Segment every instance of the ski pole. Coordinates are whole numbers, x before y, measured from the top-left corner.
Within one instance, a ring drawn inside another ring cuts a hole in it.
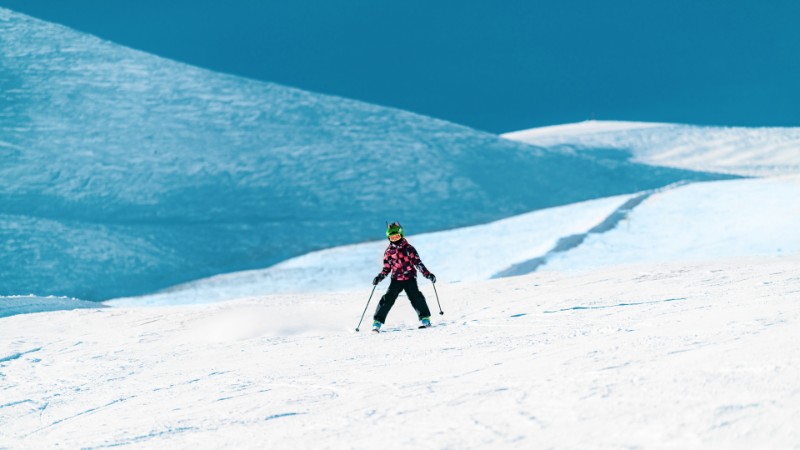
[[[435,284],[436,283],[432,282],[433,287],[436,297],[437,301],[437,305],[439,306],[440,311],[440,315],[442,315],[444,314],[441,307],[440,302],[439,304],[438,292],[436,291]]]
[[[370,295],[366,306],[359,322],[355,330],[357,332],[359,332],[359,329],[362,322],[365,314],[368,307],[377,285],[375,285]]]

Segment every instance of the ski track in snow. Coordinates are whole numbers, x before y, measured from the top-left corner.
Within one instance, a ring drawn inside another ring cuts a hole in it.
[[[564,270],[568,271],[591,270],[610,265],[649,263],[661,261],[684,261],[741,256],[791,255],[800,252],[800,203],[800,177],[796,176],[691,184],[679,188],[655,193],[625,216],[624,224],[602,233],[590,234],[576,247],[567,252],[555,253],[545,261],[540,270]]]
[[[506,134],[505,138],[551,148],[544,153],[569,162],[571,153],[629,151],[637,163],[750,176],[787,176],[779,179],[725,181],[601,199],[523,215],[479,226],[412,238],[439,279],[444,316],[434,315],[434,328],[417,331],[415,316],[402,296],[380,335],[352,332],[369,291],[271,295],[205,305],[156,308],[102,307],[66,297],[0,296],[0,448],[104,448],[126,446],[170,448],[371,448],[377,446],[392,448],[643,448],[796,448],[800,442],[800,338],[799,214],[800,128],[755,129],[592,121]],[[304,284],[348,289],[366,282],[377,272],[384,242],[314,252],[265,270],[213,277],[153,296],[155,302],[221,300],[248,293],[244,284]],[[403,143],[416,131],[427,140],[410,153],[431,155],[429,146],[441,139],[445,164],[469,161],[453,145],[468,137],[528,156],[528,148],[443,122],[245,80],[243,86],[261,96],[231,96],[218,103],[261,104],[269,92],[283,92],[290,105],[325,103],[334,113],[351,104],[355,125],[383,110],[378,120],[398,127],[395,138]],[[91,154],[98,149],[58,155],[104,162],[101,173],[84,164],[75,165],[88,175],[64,179],[67,172],[35,170],[28,176],[79,200],[91,187],[97,173],[127,201],[147,206],[155,197],[140,187],[172,178],[176,164],[163,165],[160,178],[145,170],[143,183],[118,183],[128,175],[117,160],[130,152]],[[105,72],[107,62],[81,67],[116,76],[101,87],[116,92],[146,90],[155,73],[136,63],[143,54],[125,51],[117,71]],[[100,230],[100,239],[80,239],[91,256],[107,261],[111,244],[143,248],[147,264],[171,262],[148,241]],[[193,176],[220,170],[248,175],[261,157],[228,162],[227,145],[207,164],[188,150],[189,171],[179,177],[194,192]],[[57,51],[74,52],[82,46],[51,47],[46,35],[26,35],[48,43],[37,56],[14,40],[11,53],[59,67],[73,67],[67,60],[47,57]],[[7,230],[70,230],[59,223],[15,215],[6,216]],[[354,143],[388,146],[386,130],[372,131],[373,141],[350,131],[341,136],[343,149]],[[1,141],[0,154],[14,159],[42,146]],[[33,70],[33,80],[48,90],[73,78],[39,79],[41,65],[22,64],[23,73]],[[286,157],[296,156],[307,133],[287,133]],[[196,92],[197,105],[220,99],[219,93],[183,83]],[[189,149],[173,128],[151,142],[177,141],[175,148]],[[52,126],[46,134],[29,133],[31,142],[59,143]],[[439,185],[433,196],[469,188],[463,181]],[[326,131],[310,142],[335,155]],[[245,129],[264,131],[261,113],[248,119]],[[246,143],[254,136],[239,126],[227,129]],[[340,174],[360,187],[366,175],[351,171]],[[124,112],[111,122],[129,130],[131,115]],[[421,286],[435,315],[435,295],[427,282]],[[319,272],[332,256],[341,264],[332,273]],[[329,199],[351,191],[338,185],[322,196]],[[161,75],[181,66],[157,59]],[[207,74],[204,78],[228,87],[227,76]],[[157,152],[146,157],[132,155],[135,164],[164,157]],[[171,105],[197,119],[198,107]],[[493,275],[519,275],[533,270],[535,274],[478,282]],[[50,124],[82,116],[55,113]],[[377,292],[365,318],[367,324],[381,294]],[[13,98],[34,91],[9,87]],[[75,102],[43,102],[71,110]],[[267,114],[277,104],[268,100],[260,109]],[[62,308],[84,308],[50,313],[23,314]],[[567,163],[560,177],[576,177]],[[343,123],[322,123],[338,133]],[[340,159],[320,158],[330,169]],[[7,22],[12,14],[0,8],[0,19]],[[366,162],[381,152],[361,152]],[[518,179],[541,181],[525,171]],[[208,192],[218,193],[222,174]],[[91,47],[107,44],[81,37]],[[458,244],[481,239],[477,248]],[[49,24],[38,32],[62,30]],[[100,271],[97,283],[110,279]],[[281,203],[287,196],[271,191]]]
[[[129,445],[153,447],[244,448],[372,448],[378,435],[381,447],[468,448],[639,448],[643,447],[790,448],[800,442],[796,419],[800,413],[800,357],[799,256],[610,268],[580,275],[546,272],[479,283],[438,286],[445,316],[434,315],[434,328],[419,331],[406,299],[399,299],[386,324],[387,332],[376,335],[352,331],[370,291],[335,294],[280,295],[206,305],[154,308],[105,308],[22,315],[0,319],[0,418],[0,448],[54,447],[101,448]],[[427,284],[422,289],[435,309],[433,293]]]
[[[717,257],[791,255],[800,251],[800,210],[795,205],[800,193],[800,177],[796,175],[762,179],[747,179],[673,185],[628,196],[618,196],[532,212],[483,225],[408,237],[421,254],[426,265],[442,281],[468,282],[519,275],[544,270],[579,271],[626,264],[712,259]],[[304,289],[308,291],[346,291],[368,282],[380,270],[385,241],[333,248],[294,258],[267,269],[226,274],[198,281],[146,296],[111,300],[105,303],[112,306],[166,305],[184,303],[204,303],[248,296],[291,292]]]
[[[683,185],[685,183],[678,183],[659,189],[646,191],[630,198],[613,211],[601,222],[584,233],[570,235],[559,238],[557,244],[545,254],[536,258],[514,264],[510,267],[492,276],[491,278],[501,278],[521,275],[534,272],[556,255],[567,252],[579,246],[591,235],[604,233],[613,229],[632,212],[631,211],[654,194]]]
[[[322,248],[380,238],[383,219],[401,219],[410,232],[433,231],[484,223],[524,212],[654,188],[681,180],[726,179],[730,176],[661,168],[633,162],[622,152],[582,152],[538,148],[445,121],[399,110],[214,72],[150,55],[0,7],[0,225],[0,292],[4,294],[68,295],[87,300],[140,295],[221,273],[261,268]],[[387,201],[386,176],[397,172],[407,175],[392,177],[392,201]]]
[[[517,261],[523,261],[541,255],[557,243],[563,233],[584,234],[627,203],[632,196],[622,195],[536,211],[481,225],[433,233],[416,234],[408,238],[423,256],[423,260],[442,280],[457,281],[472,281],[486,279]],[[224,274],[174,287],[159,293],[139,297],[115,299],[105,303],[112,306],[172,305],[183,303],[203,303],[259,295],[304,292],[321,292],[346,291],[370,281],[382,268],[382,258],[386,245],[385,240],[332,248],[300,256],[265,269]]]

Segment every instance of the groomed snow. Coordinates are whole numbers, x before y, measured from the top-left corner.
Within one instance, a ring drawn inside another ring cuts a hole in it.
[[[625,230],[636,235],[637,242],[625,243],[626,235],[609,244],[615,251],[602,253],[605,236],[597,235],[563,257],[563,263],[552,262],[549,268],[576,269],[649,260],[675,260],[686,254],[689,258],[724,256],[729,254],[766,255],[797,251],[797,216],[791,206],[797,194],[796,181],[785,179],[774,183],[736,181],[725,184],[700,184],[664,192],[647,200],[642,207],[637,207],[635,226],[642,224],[648,228],[632,230],[632,221],[622,221]],[[649,164],[673,166],[693,170],[713,170],[740,175],[783,176],[800,173],[800,128],[728,128],[633,122],[589,121],[508,133],[504,137],[546,147],[569,147],[589,152],[607,149],[630,151],[636,159]],[[487,279],[520,262],[544,256],[558,239],[585,232],[610,214],[625,196],[569,205],[522,215],[486,225],[420,235],[412,232],[410,237],[431,269],[440,277],[451,282]],[[260,294],[336,290],[347,290],[369,281],[379,267],[384,242],[371,243],[333,248],[294,258],[266,269],[225,274],[177,286],[153,295],[113,300],[112,305],[148,304],[152,305],[206,302]],[[731,221],[737,239],[728,244],[712,247],[708,242],[728,240],[727,230],[719,228],[720,218]],[[689,221],[693,233],[681,233],[680,224]],[[681,236],[671,248],[671,235]],[[570,258],[570,254],[590,256],[582,259]],[[609,239],[621,236],[618,229]],[[691,213],[681,217],[683,208]]]
[[[800,438],[800,303],[800,128],[753,129],[594,121],[508,133],[503,137],[545,147],[535,149],[432,119],[211,73],[163,92],[193,91],[188,102],[163,103],[162,89],[198,70],[126,50],[122,53],[100,41],[27,19],[0,8],[0,26],[21,38],[8,40],[5,64],[39,89],[21,89],[12,76],[5,92],[20,105],[33,105],[41,122],[23,134],[14,122],[0,142],[0,155],[33,161],[20,167],[33,178],[5,177],[27,189],[35,185],[80,201],[89,186],[99,187],[102,202],[70,203],[81,214],[92,208],[114,217],[112,224],[55,223],[67,210],[54,209],[42,217],[22,213],[27,206],[46,207],[39,197],[11,197],[19,210],[0,214],[11,267],[31,261],[67,271],[28,270],[20,285],[51,284],[50,274],[89,293],[120,285],[111,267],[141,282],[140,269],[163,278],[166,267],[183,267],[171,283],[219,271],[211,263],[241,268],[239,252],[220,258],[243,238],[249,251],[265,251],[265,236],[287,255],[316,247],[324,232],[351,221],[366,235],[373,225],[338,201],[385,207],[374,167],[385,167],[380,149],[412,148],[391,161],[407,168],[410,160],[437,169],[406,180],[411,188],[430,187],[436,192],[403,203],[430,231],[460,215],[463,223],[482,223],[500,214],[666,185],[678,180],[706,180],[717,176],[631,164],[621,150],[650,165],[772,178],[689,184],[560,206],[473,227],[426,234],[409,229],[409,238],[437,277],[443,317],[429,281],[419,283],[434,314],[434,328],[421,331],[405,296],[400,297],[380,335],[354,332],[387,241],[332,248],[291,259],[267,269],[219,275],[145,297],[117,299],[108,307],[63,297],[0,297],[0,448],[328,448],[797,448]],[[210,206],[225,233],[204,234],[181,226],[186,254],[169,247],[170,234],[155,239],[140,217],[121,229],[115,209],[105,210],[110,186],[149,205],[163,189],[149,190],[153,170],[138,171],[148,179],[130,184],[118,156],[147,154],[171,163],[153,165],[163,186],[183,186],[154,216],[193,222],[192,201],[208,209],[209,195],[225,194]],[[85,72],[74,67],[102,71],[95,87],[126,100],[157,87],[131,110],[111,108],[114,127],[106,126],[106,108],[83,110],[69,86],[86,87]],[[130,121],[182,117],[195,118],[213,111],[212,127],[156,120],[161,130],[134,154],[123,131],[141,130]],[[65,150],[61,143],[107,133],[116,147]],[[74,164],[84,176],[69,178],[73,165],[51,165],[53,154],[111,165]],[[492,277],[537,261],[537,273],[488,281]],[[268,228],[255,229],[250,213],[270,204]],[[367,330],[386,281],[375,290],[360,328]],[[260,141],[280,147],[279,165],[259,155]],[[214,159],[195,158],[197,141],[213,149]],[[244,189],[237,180],[257,181],[266,191]],[[498,194],[519,194],[500,210]],[[172,140],[186,159],[162,150]],[[305,148],[318,148],[320,159],[305,158]],[[96,134],[82,129],[85,123],[100,124]],[[363,157],[353,172],[352,150]],[[294,208],[298,198],[313,215]],[[228,207],[245,214],[239,223]],[[103,264],[65,264],[93,259]]]
[[[590,270],[605,266],[665,261],[687,261],[713,258],[800,254],[800,176],[715,182],[693,184],[654,194],[628,214],[627,218],[614,229],[602,234],[590,235],[579,247],[551,258],[540,270]]]
[[[103,448],[136,444],[148,448],[603,448],[794,448],[800,440],[800,391],[796,382],[800,377],[800,324],[798,256],[604,269],[579,275],[544,273],[479,283],[438,286],[445,315],[434,317],[435,328],[417,331],[407,300],[400,298],[381,335],[352,332],[369,293],[367,289],[345,294],[283,295],[207,305],[163,308],[115,308],[22,315],[2,319],[0,330],[0,448]],[[432,292],[424,291],[435,309]]]
[[[774,176],[800,173],[800,127],[788,128],[763,128],[717,127],[631,122],[586,121],[579,123],[531,129],[508,133],[502,136],[508,139],[546,147],[567,146],[584,149],[613,149],[630,151],[638,162],[660,166],[751,176]]]
[[[632,196],[620,196],[543,210],[484,225],[408,237],[419,251],[426,265],[441,280],[449,283],[487,280],[518,263],[543,257],[547,260],[538,270],[577,271],[624,264],[699,260],[733,256],[775,256],[797,254],[800,250],[800,176],[764,179],[748,179],[690,184],[654,192],[635,208],[624,213],[622,219],[612,229],[597,233],[588,233],[578,246],[563,252],[550,252],[560,239],[585,234],[610,216]],[[159,305],[209,302],[271,293],[344,291],[368,284],[380,270],[385,241],[350,246],[338,247],[298,257],[264,270],[227,274],[176,287],[168,291],[148,296],[118,299],[105,303],[112,306]]]
[[[602,221],[631,196],[617,196],[537,211],[482,225],[440,232],[415,235],[409,229],[408,239],[420,253],[426,266],[441,279],[450,282],[484,280],[516,263],[543,255],[555,245],[559,238],[567,234],[584,233]],[[324,292],[347,291],[362,286],[369,286],[374,276],[381,272],[383,254],[389,241],[384,240],[362,244],[336,247],[291,259],[266,269],[225,274],[175,287],[164,292],[146,296],[116,299],[104,303],[114,306],[172,305],[190,303],[204,303],[256,295],[299,292]]]

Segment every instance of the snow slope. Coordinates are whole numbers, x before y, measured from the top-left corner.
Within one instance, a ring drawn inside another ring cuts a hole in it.
[[[606,233],[591,235],[577,248],[550,258],[541,270],[590,270],[610,265],[637,264],[648,262],[710,259],[726,257],[746,257],[756,255],[800,255],[800,175],[776,178],[729,181],[694,184],[653,195],[629,214],[623,223]]]
[[[717,127],[631,122],[597,121],[587,121],[579,123],[531,129],[503,134],[506,139],[548,147],[593,148],[614,149],[628,151],[634,155],[636,161],[654,165],[750,176],[773,176],[800,173],[800,128],[763,128]]]
[[[0,296],[0,318],[21,314],[35,313],[51,311],[80,309],[81,308],[90,308],[95,309],[99,306],[96,302],[84,301],[72,298],[60,297],[10,296]]]
[[[798,251],[798,234],[794,232],[800,223],[794,200],[799,195],[796,179],[787,176],[775,181],[742,180],[715,184],[702,184],[595,201],[542,210],[487,225],[434,233],[411,233],[411,239],[437,276],[450,282],[478,280],[548,269],[585,270],[612,264],[711,258],[732,255],[776,255]],[[651,123],[591,121],[509,133],[505,137],[580,152],[629,152],[648,163],[668,164],[692,170],[717,170],[765,176],[800,173],[800,137],[796,129],[731,129]],[[379,270],[384,241],[321,250],[285,261],[266,269],[225,274],[177,286],[152,295],[112,300],[109,304],[170,304],[204,302],[271,293],[347,290],[366,282]],[[736,170],[728,163],[736,156]],[[770,171],[761,162],[771,160]],[[729,154],[728,159],[717,159],[721,153]],[[623,202],[634,202],[631,211]]]
[[[365,289],[344,295],[320,294],[273,296],[209,305],[162,308],[114,308],[22,315],[0,319],[0,448],[102,448],[131,445],[153,448],[373,448],[378,441],[383,448],[794,448],[800,440],[800,399],[799,278],[797,256],[613,268],[577,275],[550,272],[477,283],[438,286],[445,315],[435,317],[435,328],[416,331],[410,306],[402,297],[389,317],[385,334],[352,333],[369,291]]]
[[[703,260],[739,256],[778,256],[800,254],[800,176],[736,180],[690,184],[632,196],[615,197],[538,211],[485,225],[441,232],[409,236],[409,241],[418,249],[426,265],[443,282],[466,282],[529,273],[538,270],[577,271],[626,264]],[[270,293],[344,291],[368,284],[381,268],[386,241],[339,247],[294,258],[267,269],[222,275],[175,287],[160,293],[140,297],[116,299],[105,303],[116,306],[201,303]]]
[[[553,247],[564,233],[572,234],[585,232],[611,214],[631,196],[619,196],[537,211],[487,224],[439,232],[406,236],[420,253],[425,264],[442,280],[450,282],[485,280],[512,264],[540,256]],[[159,293],[137,297],[114,299],[104,303],[114,306],[170,305],[188,303],[205,303],[236,298],[279,293],[350,291],[359,286],[369,285],[372,279],[382,268],[384,252],[388,241],[384,240],[332,248],[294,258],[265,269],[225,274],[174,287]]]
[[[663,261],[690,260],[737,256],[794,254],[800,252],[800,201],[800,128],[732,128],[622,122],[587,121],[580,123],[534,129],[505,134],[506,138],[539,145],[575,148],[606,148],[629,151],[638,161],[650,164],[762,177],[767,179],[695,184],[654,194],[629,214],[621,225],[606,233],[591,235],[577,248],[549,258],[541,270],[589,270],[610,265]]]
[[[189,284],[147,299],[125,299],[101,308],[68,297],[0,297],[0,448],[103,448],[125,446],[176,448],[385,448],[794,448],[800,442],[799,337],[800,187],[795,129],[744,130],[655,124],[587,123],[522,134],[548,148],[535,148],[416,115],[206,72],[148,56],[0,9],[0,158],[0,291],[80,289],[89,299],[141,292],[244,265],[267,264],[321,247],[363,240],[383,223],[364,213],[401,214],[401,210],[375,208],[385,197],[384,173],[415,167],[405,187],[419,216],[403,216],[410,238],[440,280],[437,285],[444,316],[434,316],[435,328],[418,331],[413,311],[401,296],[380,335],[352,332],[371,292],[367,283],[378,269],[384,241],[309,253],[266,270],[231,274]],[[706,180],[716,177],[629,163],[628,153],[642,162],[739,174],[794,175],[659,187],[681,179]],[[291,290],[296,286],[347,289],[336,293],[277,294],[209,304],[149,308],[123,305],[208,301],[250,295],[253,289]],[[495,223],[436,233],[442,223],[472,225],[503,217]],[[436,297],[428,282],[420,284],[434,312]],[[375,291],[362,327],[366,329],[380,293]],[[528,270],[536,273],[484,281]],[[516,217],[510,214],[558,205]],[[17,314],[66,307],[73,310]]]
[[[150,55],[0,8],[0,255],[0,295],[61,295],[93,300],[146,293],[191,280],[227,272],[265,267],[322,248],[367,241],[379,236],[385,220],[401,219],[414,233],[480,224],[537,209],[658,187],[680,180],[714,179],[718,176],[641,165],[616,155],[537,148],[447,122],[402,111],[207,71]]]

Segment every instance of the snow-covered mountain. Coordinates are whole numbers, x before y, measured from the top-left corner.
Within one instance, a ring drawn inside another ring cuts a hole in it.
[[[684,185],[640,195],[615,197],[535,212],[478,227],[412,237],[431,267],[441,271],[437,297],[427,282],[420,285],[434,312],[440,302],[445,314],[434,316],[434,329],[416,331],[414,312],[401,297],[380,335],[352,333],[370,290],[266,296],[204,305],[140,308],[120,307],[19,315],[0,319],[0,380],[6,393],[0,408],[0,447],[57,446],[96,448],[125,445],[260,448],[295,447],[372,447],[379,433],[383,447],[488,448],[506,447],[629,448],[634,447],[791,448],[800,437],[794,423],[800,409],[795,380],[800,376],[797,341],[800,244],[798,240],[800,179],[796,175]],[[449,282],[447,262],[476,257],[460,244],[474,240],[487,244],[479,267],[468,267],[470,276],[487,276],[514,258],[545,254],[542,269],[531,274],[487,281]],[[375,270],[380,262],[363,264],[384,242],[310,254],[279,266],[284,272],[312,276],[330,259]],[[226,291],[232,297],[243,295],[236,283],[248,284],[244,273],[195,284],[196,298]],[[576,233],[623,210],[613,227],[590,227],[576,247],[557,252],[559,232]],[[187,292],[175,292],[160,299],[179,303]],[[368,323],[377,294],[366,308]]]
[[[660,189],[549,208],[477,226],[409,236],[429,266],[443,282],[465,282],[530,273],[539,270],[593,270],[612,265],[711,259],[738,256],[776,256],[800,252],[800,209],[796,200],[800,195],[800,128],[753,129],[688,126],[684,125],[592,121],[505,134],[508,139],[521,139],[542,145],[593,152],[624,151],[645,163],[661,163],[696,171],[721,170],[735,174],[774,177],[669,186]],[[384,240],[316,251],[264,269],[227,274],[180,285],[152,295],[112,300],[111,305],[155,305],[206,302],[257,295],[296,292],[346,291],[368,282],[380,269],[382,252],[386,244]],[[331,268],[329,261],[340,262]]]
[[[488,279],[515,263],[542,255],[555,245],[562,235],[584,233],[626,202],[629,196],[617,196],[609,198],[541,210],[487,224],[446,231],[407,236],[409,241],[418,249],[424,262],[440,279],[448,283]],[[372,279],[382,268],[383,254],[388,241],[384,240],[325,249],[288,260],[268,268],[220,275],[173,287],[158,293],[138,297],[114,299],[105,303],[116,306],[169,305],[188,303],[204,303],[265,294],[312,292],[351,291],[360,286],[368,286]]]
[[[504,137],[513,140],[548,147],[564,146],[581,149],[614,149],[631,153],[636,161],[654,165],[748,176],[771,176],[800,173],[800,127],[790,128],[766,128],[716,127],[650,123],[603,121],[586,121],[579,123],[537,128],[508,133]]]
[[[538,209],[659,187],[681,180],[709,180],[720,176],[631,163],[624,153],[539,148],[412,113],[207,71],[139,52],[0,8],[0,253],[0,295],[62,295],[90,300],[138,294],[216,274],[263,267],[316,250],[379,238],[385,220],[400,219],[411,232],[420,233],[479,224]]]
[[[631,195],[613,197],[542,210],[483,225],[408,237],[420,253],[426,265],[443,283],[472,282],[549,270],[570,272],[593,270],[620,265],[710,260],[733,257],[794,255],[800,252],[800,188],[800,176],[788,176],[779,178],[738,180],[691,184]],[[383,251],[387,245],[386,240],[322,250],[289,260],[266,269],[225,274],[177,286],[159,293],[138,297],[110,300],[107,304],[117,306],[170,305],[188,303],[204,303],[251,296],[281,293],[348,291],[367,284],[381,270]]]
[[[0,9],[0,397],[0,448],[390,448],[795,448],[800,440],[800,343],[800,276],[800,160],[797,129],[731,129],[662,124],[589,122],[507,134],[505,139],[413,114],[208,72],[156,58]],[[373,291],[368,283],[380,267],[385,240],[366,242],[383,229],[382,215],[399,215],[424,261],[439,277],[435,292],[426,280],[419,284],[434,314],[434,328],[417,330],[418,317],[403,297],[398,300],[380,334],[353,332],[363,311],[365,330],[386,282]],[[229,273],[175,286],[159,294],[97,303],[69,297],[13,295],[22,290],[79,293],[88,298],[137,293],[223,271],[265,266],[296,254],[300,255],[264,269]]]
[[[437,295],[428,283],[420,284],[434,312],[438,297],[445,315],[434,315],[434,328],[418,331],[413,310],[401,297],[380,335],[353,332],[370,292],[366,287],[348,292],[271,295],[212,304],[155,308],[118,307],[17,315],[0,319],[0,382],[2,387],[0,448],[55,447],[101,448],[126,445],[211,448],[374,447],[377,435],[385,448],[649,448],[792,448],[798,439],[800,347],[797,343],[800,248],[796,231],[800,223],[796,202],[800,181],[796,176],[690,184],[641,195],[614,197],[532,213],[481,226],[413,238],[432,268],[442,263]],[[544,271],[487,281],[448,282],[447,257],[472,258],[458,244],[473,239],[488,243],[480,267],[469,267],[470,275],[485,276],[503,267],[502,255],[535,257],[555,244],[544,256]],[[369,258],[384,242],[309,254],[282,265],[286,272],[324,267],[318,261],[333,258],[349,265]],[[613,217],[615,212],[624,212],[608,227],[592,226],[577,246],[559,252],[558,231],[573,233]],[[231,296],[241,295],[234,283],[247,280],[241,273],[217,278]],[[214,286],[200,282],[196,293],[207,296]],[[366,305],[368,323],[379,293]]]

